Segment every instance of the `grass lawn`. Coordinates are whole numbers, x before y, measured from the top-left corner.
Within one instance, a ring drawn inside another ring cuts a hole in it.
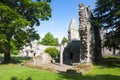
[[[95,65],[94,67],[95,68],[87,72],[83,75],[69,74],[62,74],[50,72],[42,70],[34,69],[26,67],[21,66],[18,64],[1,64],[0,67],[0,80],[120,80],[120,64],[116,64],[113,62],[114,63],[109,63],[109,59],[107,58],[108,59],[104,61],[108,61],[107,65],[106,62],[103,61],[103,63],[99,65]],[[120,59],[119,57],[118,59]]]

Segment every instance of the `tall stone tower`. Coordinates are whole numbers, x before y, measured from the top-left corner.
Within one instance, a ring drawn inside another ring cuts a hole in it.
[[[79,28],[80,32],[81,42],[80,55],[81,53],[80,58],[81,60],[79,61],[83,62],[81,61],[85,62],[89,62],[87,63],[91,62],[92,58],[93,51],[94,45],[94,41],[93,37],[94,39],[94,34],[92,28],[91,21],[90,23],[91,17],[91,13],[89,7],[90,6],[86,6],[83,4],[79,4],[79,24],[80,22]]]
[[[68,31],[68,39],[69,41],[74,40],[80,40],[78,29],[76,28],[77,26],[76,21],[73,17],[72,19],[69,26]]]
[[[68,39],[69,39],[67,44],[68,45],[64,46],[63,57],[63,63],[68,64],[75,63],[79,63],[80,61],[80,44],[81,46],[80,41],[79,32],[78,31],[76,21],[73,17],[68,28]]]

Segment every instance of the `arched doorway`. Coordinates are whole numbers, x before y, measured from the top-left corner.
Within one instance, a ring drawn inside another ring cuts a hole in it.
[[[70,56],[69,59],[72,60],[73,60],[73,54],[74,53],[70,52]]]

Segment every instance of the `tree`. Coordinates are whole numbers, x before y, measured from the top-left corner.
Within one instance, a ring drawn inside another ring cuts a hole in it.
[[[50,47],[46,49],[45,52],[47,53],[54,59],[58,56],[59,52],[56,48],[50,48]]]
[[[48,20],[51,16],[51,9],[49,5],[45,0],[41,2],[41,0],[35,0],[37,1],[29,0],[0,0],[0,46],[1,44],[0,48],[1,48],[0,52],[3,53],[4,53],[4,59],[6,62],[10,61],[10,54],[12,47],[11,43],[16,45],[14,46],[19,49],[24,45],[25,45],[28,39],[28,38],[31,34],[26,31],[27,26],[30,26],[31,30],[33,27],[33,25],[39,26],[40,24],[40,19],[43,20]],[[49,0],[47,0],[47,1],[51,1]],[[35,32],[34,34],[36,34]]]
[[[90,19],[92,19],[91,23],[92,23],[93,32],[94,36],[94,46],[91,47],[94,47],[93,50],[94,51],[92,55],[93,55],[93,62],[95,63],[99,63],[100,62],[102,58],[101,47],[101,42],[100,31],[100,27],[98,21],[97,22],[96,17],[92,16],[92,18]]]
[[[55,46],[59,46],[59,39],[57,38],[55,38]]]
[[[61,43],[64,44],[68,41],[66,37],[63,38]]]
[[[36,30],[32,27],[28,27],[27,29],[28,35],[27,43],[32,47],[32,46],[31,42],[35,40],[39,40],[40,38],[40,37]]]
[[[105,43],[105,46],[109,46],[110,48],[114,47],[112,48],[116,48],[120,49],[120,36],[119,38],[120,34],[120,7],[119,3],[120,5],[120,0],[97,0],[96,5],[96,7],[94,11],[94,12],[95,17],[96,15],[98,22],[99,20],[100,26],[104,27],[104,29],[106,29],[108,31],[106,37],[106,41],[110,41],[106,43],[108,44]]]
[[[25,28],[25,26],[26,26],[30,23],[24,19],[16,12],[9,8],[9,7],[2,4],[0,4],[0,44],[2,45],[1,48],[2,49],[1,52],[4,53],[5,59],[5,61],[10,60],[10,55],[11,45],[11,41],[12,41],[17,38],[14,38],[16,34],[17,37],[17,33],[18,34],[20,30]],[[25,32],[23,30],[21,31]]]
[[[49,32],[44,36],[46,37],[42,38],[42,41],[40,43],[44,45],[57,46],[58,46],[59,42],[58,44],[58,39],[57,38],[53,38],[55,37]]]

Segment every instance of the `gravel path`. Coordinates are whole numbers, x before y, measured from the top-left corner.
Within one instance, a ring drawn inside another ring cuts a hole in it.
[[[59,65],[58,63],[52,64],[54,63],[50,63],[48,64],[43,64],[39,65],[42,66],[42,67],[47,69],[48,68],[53,68],[58,71],[61,72],[66,72],[67,69],[73,69],[73,67],[72,66],[63,64],[64,65]]]

